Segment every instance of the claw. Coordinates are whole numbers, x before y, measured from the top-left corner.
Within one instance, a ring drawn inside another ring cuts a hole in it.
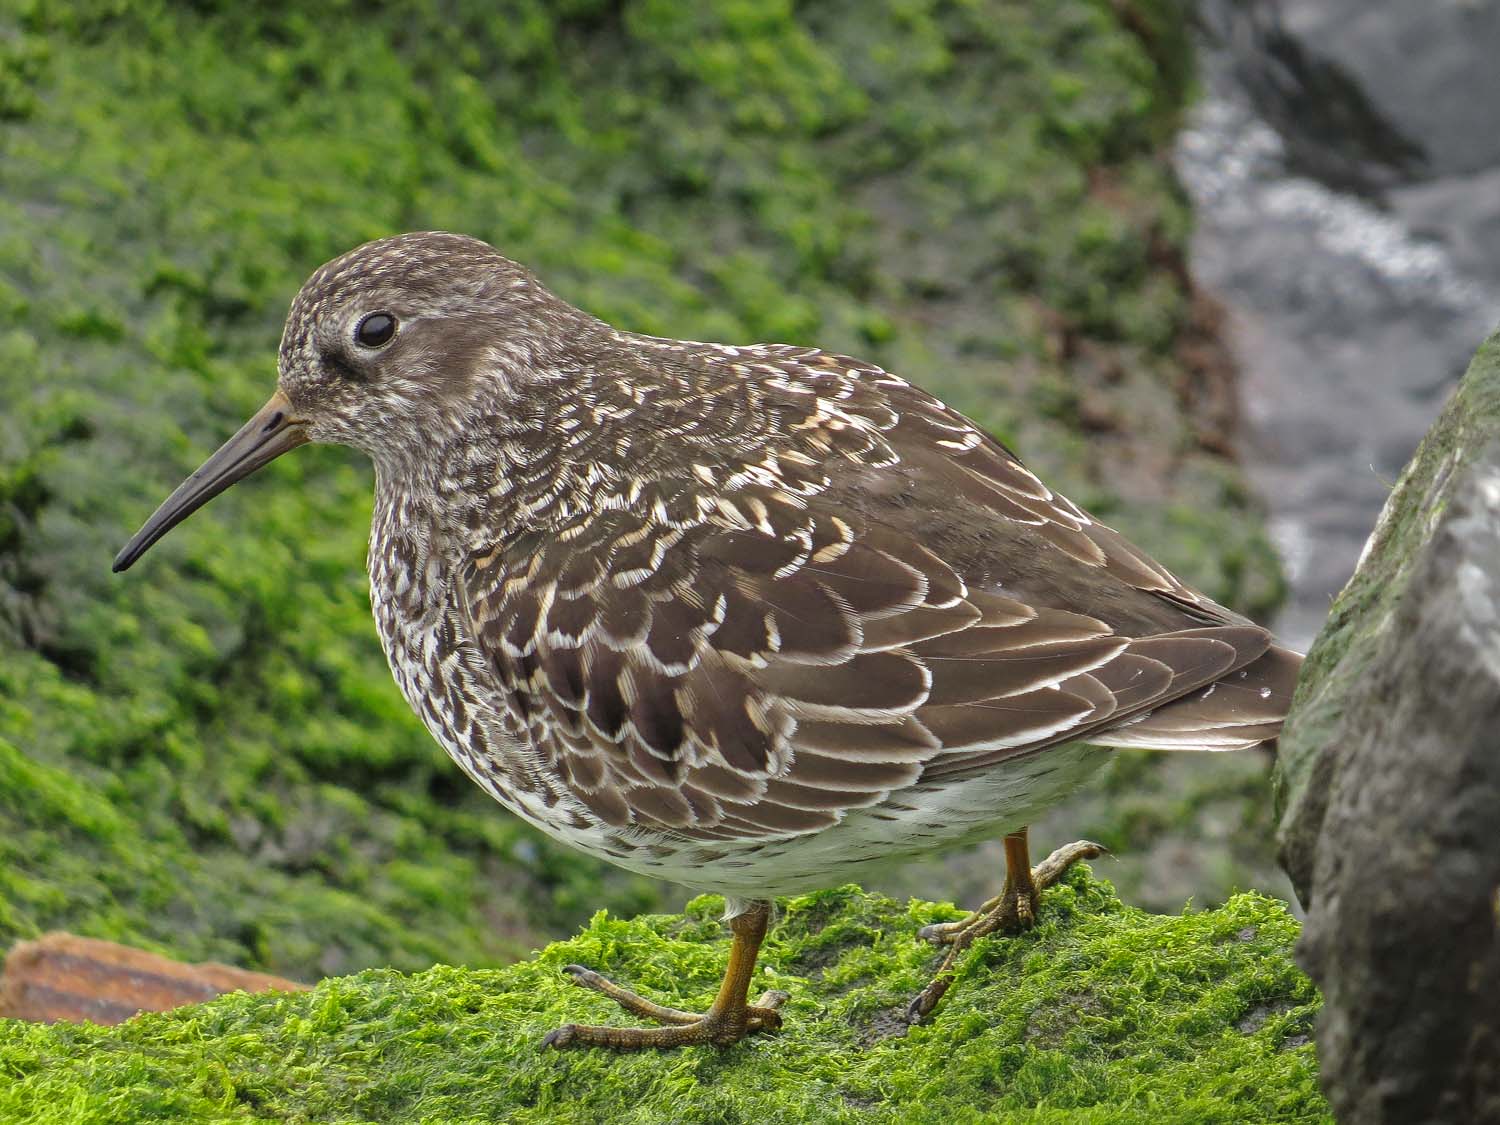
[[[966,922],[932,923],[922,927],[917,934],[919,940],[924,940],[938,946],[949,944],[955,939],[956,934],[962,930]]]
[[[574,1024],[567,1024],[550,1031],[544,1038],[541,1045],[543,1049],[564,1049],[569,1046],[573,1039],[578,1026]]]

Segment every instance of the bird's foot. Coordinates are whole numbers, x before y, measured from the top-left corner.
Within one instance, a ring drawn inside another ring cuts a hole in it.
[[[991,898],[957,921],[927,924],[918,931],[918,938],[940,946],[953,944],[962,939],[967,932],[980,925],[994,912],[1001,908],[1004,894]]]
[[[1108,854],[1103,846],[1087,841],[1079,841],[1060,847],[1029,872],[1030,879],[1008,878],[1003,892],[957,922],[931,924],[920,929],[918,937],[950,948],[934,978],[911,1003],[907,1010],[907,1021],[913,1024],[919,1023],[932,1012],[953,982],[957,959],[975,940],[997,931],[1014,932],[1034,926],[1041,891],[1056,882],[1074,863]]]
[[[704,1044],[726,1048],[754,1032],[779,1030],[782,1020],[779,1009],[789,997],[785,991],[766,991],[754,1004],[714,1005],[706,1013],[696,1013],[659,1005],[619,986],[597,972],[575,964],[564,968],[575,983],[605,994],[631,1014],[666,1025],[659,1027],[622,1027],[568,1024],[554,1030],[545,1037],[542,1045],[558,1049],[591,1046],[622,1050],[675,1047]]]
[[[992,932],[1004,924],[1003,912],[1007,910],[1006,899],[1010,895],[1017,918],[1017,928],[1027,928],[1033,923],[1036,905],[1035,894],[1021,897],[1014,885],[1007,885],[1005,891],[980,905],[959,921],[929,924],[918,931],[918,937],[938,945],[950,945],[961,940],[967,944],[976,938]],[[1055,882],[1075,862],[1108,854],[1108,849],[1088,841],[1079,841],[1059,848],[1032,870],[1033,890],[1038,892]],[[971,933],[976,927],[983,927],[979,932]]]

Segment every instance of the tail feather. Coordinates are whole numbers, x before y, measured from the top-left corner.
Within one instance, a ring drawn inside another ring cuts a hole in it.
[[[1175,750],[1232,750],[1248,748],[1277,737],[1289,707],[1303,657],[1290,649],[1273,647],[1255,661],[1217,681],[1119,726],[1090,736],[1089,741],[1111,747]]]

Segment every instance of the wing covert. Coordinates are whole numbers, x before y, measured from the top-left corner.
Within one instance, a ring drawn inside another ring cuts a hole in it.
[[[814,832],[901,789],[1087,735],[1191,690],[1263,653],[1266,634],[1252,626],[1205,628],[1134,640],[1092,616],[1032,605],[967,583],[951,566],[909,535],[808,498],[754,484],[728,493],[687,485],[648,488],[627,507],[593,513],[573,525],[471,557],[456,588],[461,619],[540,774],[547,773],[605,823],[618,829],[649,828],[705,840]]]

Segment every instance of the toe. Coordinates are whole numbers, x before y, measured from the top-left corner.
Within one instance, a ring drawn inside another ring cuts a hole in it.
[[[931,982],[909,1004],[905,1014],[906,1022],[910,1025],[920,1024],[931,1014],[947,990],[949,980],[938,978]]]
[[[923,926],[917,931],[918,940],[924,940],[936,945],[948,944],[954,939],[954,935],[961,927],[963,923],[934,923]]]
[[[553,1030],[546,1035],[542,1042],[543,1049],[550,1048],[560,1050],[565,1049],[572,1045],[576,1036],[577,1024],[567,1024]]]

